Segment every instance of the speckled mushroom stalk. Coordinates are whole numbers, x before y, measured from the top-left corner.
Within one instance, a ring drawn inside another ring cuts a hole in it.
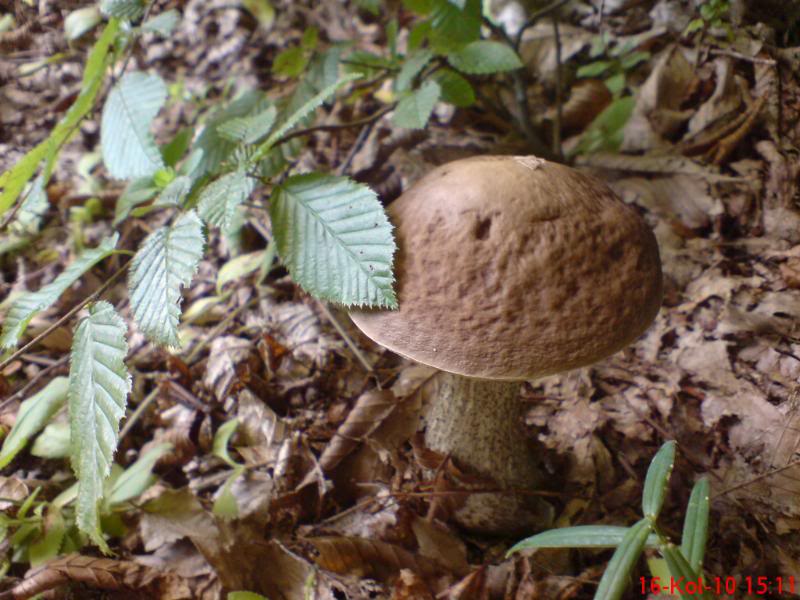
[[[453,374],[440,376],[439,390],[426,413],[426,442],[432,449],[451,455],[463,466],[493,478],[503,489],[534,489],[539,478],[522,423],[522,409],[518,400],[519,382],[591,364],[623,348],[640,335],[657,315],[661,297],[661,268],[655,237],[636,211],[619,200],[605,184],[572,169],[534,157],[486,156],[452,162],[431,171],[389,207],[399,246],[396,265],[399,311],[355,311],[350,314],[356,325],[374,341],[406,357]],[[542,505],[534,505],[526,519],[527,495],[475,493],[455,517],[462,526],[478,531],[505,533],[525,528],[543,513]]]

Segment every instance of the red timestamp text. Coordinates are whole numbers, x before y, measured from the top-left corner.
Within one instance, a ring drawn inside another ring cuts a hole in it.
[[[690,579],[680,578],[639,577],[641,595],[651,594],[665,594],[687,596],[700,596],[704,594],[721,595],[731,595],[742,593],[759,596],[788,593],[795,594],[797,589],[796,581],[794,576],[779,576],[769,577],[765,576],[717,577]]]

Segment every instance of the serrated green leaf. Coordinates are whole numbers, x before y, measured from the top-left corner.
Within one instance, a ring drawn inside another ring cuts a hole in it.
[[[149,129],[153,120],[167,99],[167,87],[158,75],[139,72],[127,73],[112,89],[104,105],[101,124],[101,144],[104,163],[112,177],[123,179],[151,176],[164,165],[161,154]]]
[[[696,572],[701,572],[707,541],[710,504],[709,500],[710,488],[708,479],[704,477],[697,481],[692,490],[688,504],[684,522],[681,543],[681,551],[687,560],[691,568]]]
[[[53,459],[60,459],[68,457],[70,453],[70,440],[69,423],[60,421],[48,424],[34,442],[30,451],[31,455],[42,458]]]
[[[274,124],[277,112],[275,106],[271,106],[263,111],[251,116],[235,118],[224,122],[217,126],[217,130],[220,136],[232,142],[242,142],[248,144],[254,143],[268,133]]]
[[[173,449],[172,443],[159,443],[150,448],[119,476],[115,482],[107,498],[107,503],[109,507],[123,503],[139,496],[155,483],[157,478],[152,474],[152,470],[159,459]]]
[[[373,191],[344,177],[332,177],[314,173],[292,177],[275,190],[270,201],[270,216],[278,252],[296,282],[316,297],[348,305],[362,305],[395,308],[397,303],[393,288],[392,262],[395,246],[391,233],[392,229],[381,205]]]
[[[103,13],[109,16],[125,20],[132,21],[138,20],[144,14],[145,6],[143,0],[101,0],[100,4],[100,8]]]
[[[180,315],[181,287],[190,285],[203,253],[204,240],[201,221],[193,210],[179,217],[173,225],[160,228],[147,237],[133,258],[129,280],[130,300],[133,317],[138,327],[147,338],[155,343],[173,347],[179,347],[178,326]]]
[[[44,188],[44,174],[40,173],[31,184],[27,194],[8,227],[11,233],[23,237],[30,236],[39,231],[42,219],[50,207],[46,192]]]
[[[648,469],[644,485],[642,500],[642,507],[644,516],[653,520],[657,518],[662,509],[674,463],[676,444],[675,440],[664,443],[652,460]]]
[[[630,582],[633,569],[640,557],[652,529],[652,524],[646,517],[631,527],[624,537],[622,542],[617,548],[608,564],[594,596],[594,600],[619,600]]]
[[[307,66],[310,58],[306,49],[301,46],[296,46],[281,51],[275,58],[272,68],[272,72],[277,76],[295,78],[300,76]]]
[[[219,295],[225,284],[245,276],[263,267],[265,259],[267,255],[267,250],[260,250],[254,252],[238,256],[228,261],[219,269],[216,284],[216,290]]]
[[[632,113],[635,103],[635,98],[631,95],[613,101],[598,115],[586,129],[574,151],[577,154],[589,154],[602,151],[616,152],[624,140],[624,128]]]
[[[52,282],[44,286],[39,291],[26,293],[15,300],[5,317],[2,336],[0,336],[0,347],[7,349],[14,348],[29,322],[37,312],[47,309],[57,300],[60,295],[82,275],[96,264],[112,253],[120,235],[116,234],[101,241],[98,247],[84,251]]]
[[[153,198],[158,192],[158,188],[153,182],[152,176],[143,178],[135,179],[128,184],[122,194],[118,199],[115,208],[115,214],[113,223],[114,227],[127,218],[135,207]]]
[[[482,15],[481,0],[466,0],[463,9],[459,9],[447,0],[434,0],[434,6],[430,17],[431,29],[430,42],[435,52],[440,53],[449,53],[480,38],[480,32]]]
[[[117,19],[111,19],[94,45],[88,57],[81,86],[81,92],[64,117],[52,131],[48,137],[33,148],[9,170],[0,175],[0,214],[4,213],[15,201],[44,159],[45,163],[43,184],[47,184],[57,153],[73,132],[77,130],[77,126],[83,118],[92,108],[104,77],[106,66],[110,60],[109,51],[117,35],[120,23]]]
[[[580,78],[585,78],[596,77],[605,73],[611,68],[613,62],[606,60],[599,60],[579,67],[576,72],[576,76]]]
[[[119,423],[125,412],[127,396],[131,388],[131,380],[124,362],[128,350],[125,323],[109,303],[101,301],[89,307],[89,316],[81,320],[75,331],[71,354],[68,397],[71,435],[71,463],[79,482],[76,507],[76,524],[105,552],[110,551],[100,531],[98,505],[103,495],[103,484],[110,471],[113,456],[117,446]]]
[[[214,113],[206,123],[193,147],[193,152],[202,151],[202,157],[193,175],[193,179],[206,174],[217,175],[223,163],[237,147],[237,143],[231,142],[220,136],[217,130],[218,125],[237,117],[243,117],[261,112],[268,108],[269,102],[262,92],[255,90],[249,90],[221,110]]]
[[[180,19],[180,14],[176,9],[171,9],[160,14],[150,18],[141,25],[141,31],[149,33],[154,33],[163,37],[169,36],[172,32]]]
[[[518,69],[523,66],[521,59],[511,47],[504,43],[486,40],[480,40],[471,43],[460,49],[447,55],[447,59],[451,66],[465,73],[479,75],[490,74]]]
[[[219,227],[224,231],[229,231],[234,222],[234,218],[238,208],[249,196],[255,188],[255,180],[251,178],[241,169],[224,175],[204,188],[200,193],[198,204],[198,212],[203,220],[212,225]]]
[[[521,541],[508,550],[507,556],[522,550],[537,548],[609,548],[619,546],[630,528],[617,526],[603,525],[587,525],[570,527],[546,531]],[[658,546],[658,537],[652,533],[645,544],[649,547],[654,548]]]
[[[15,423],[5,439],[0,452],[0,470],[8,465],[18,453],[28,442],[31,437],[35,435],[49,422],[52,417],[66,403],[68,387],[68,380],[64,377],[56,377],[40,391],[20,404]]]
[[[406,58],[395,80],[395,88],[397,92],[403,92],[409,89],[414,79],[432,59],[434,55],[432,51],[426,49],[411,52]]]
[[[441,99],[446,102],[458,107],[462,108],[470,106],[475,103],[475,93],[470,82],[453,70],[445,68],[437,70],[434,75],[434,79],[439,85],[441,89]]]
[[[423,84],[420,88],[401,100],[394,112],[393,119],[393,123],[397,126],[402,128],[419,129],[424,128],[441,94],[441,88],[437,82],[430,80]]]
[[[253,161],[256,162],[265,156],[278,140],[292,129],[305,118],[315,111],[321,105],[331,97],[342,87],[349,83],[361,77],[357,74],[350,74],[343,77],[334,83],[329,85],[309,99],[292,114],[280,125],[272,133],[264,143],[259,146]]]
[[[161,192],[153,204],[155,206],[181,206],[186,195],[190,192],[192,185],[191,178],[185,175],[177,176],[177,177],[168,183]]]

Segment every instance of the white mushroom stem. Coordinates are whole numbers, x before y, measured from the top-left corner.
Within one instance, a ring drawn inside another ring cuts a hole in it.
[[[518,398],[520,383],[476,379],[443,372],[437,375],[437,388],[429,402],[426,412],[426,446],[438,452],[451,456],[459,466],[472,470],[496,482],[498,487],[508,492],[471,493],[466,502],[455,514],[456,521],[468,530],[490,533],[515,533],[547,525],[553,509],[539,498],[524,493],[538,491],[541,476],[523,428],[524,407]]]

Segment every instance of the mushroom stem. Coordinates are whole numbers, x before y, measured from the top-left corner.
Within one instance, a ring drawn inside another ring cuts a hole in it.
[[[443,372],[437,375],[437,387],[427,408],[425,441],[429,448],[452,457],[461,466],[490,479],[508,493],[488,492],[470,494],[463,506],[453,515],[459,524],[472,531],[490,533],[518,533],[522,530],[547,525],[552,517],[552,507],[538,497],[519,493],[523,490],[536,491],[542,478],[523,428],[524,406],[518,399],[520,382],[475,379]]]

